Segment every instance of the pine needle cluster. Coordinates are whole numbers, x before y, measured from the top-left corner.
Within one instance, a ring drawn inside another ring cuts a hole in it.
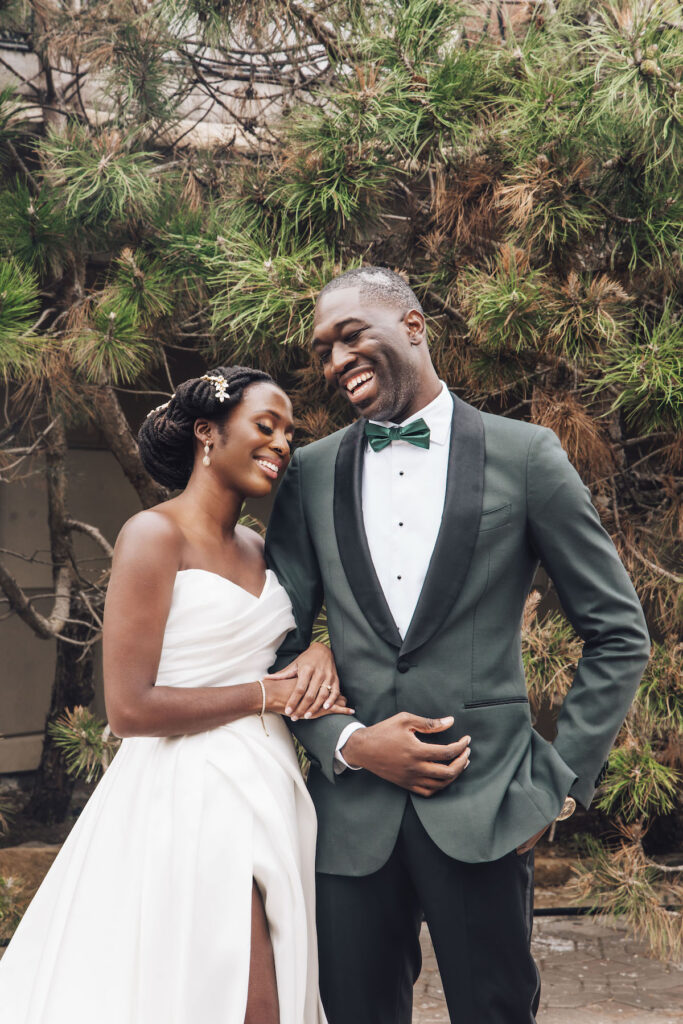
[[[577,863],[577,877],[574,884],[577,899],[598,906],[603,913],[625,918],[640,936],[647,940],[655,956],[678,960],[683,950],[683,924],[681,910],[673,909],[683,901],[683,886],[675,879],[666,885],[666,904],[664,900],[658,865],[650,861],[644,854],[636,831],[632,830],[624,834],[624,841],[617,850],[608,849],[591,837],[584,837],[582,843],[584,855]]]
[[[119,740],[112,735],[107,724],[101,721],[86,708],[78,706],[66,713],[56,721],[50,724],[49,729],[59,748],[65,753],[68,770],[72,775],[90,782],[97,780],[106,769],[119,746]]]
[[[547,613],[539,618],[538,609],[541,597],[539,591],[533,591],[526,602],[522,628],[522,642],[523,660],[529,696],[533,711],[537,714],[543,704],[560,705],[569,689],[581,652],[581,642],[564,617],[558,613]]]
[[[28,266],[22,264],[12,257],[0,264],[0,334],[2,338],[6,365],[16,367],[22,363],[24,354],[20,342],[26,333],[30,331],[39,311],[38,278]]]

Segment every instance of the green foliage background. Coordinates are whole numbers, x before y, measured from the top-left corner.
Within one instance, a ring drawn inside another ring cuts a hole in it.
[[[682,26],[679,6],[669,0],[573,0],[521,7],[430,0],[259,4],[202,0],[163,2],[148,8],[113,0],[92,3],[75,15],[57,2],[50,18],[38,4],[9,4],[6,20],[29,11],[36,53],[58,46],[106,90],[108,115],[90,118],[75,94],[56,98],[42,125],[27,119],[28,97],[8,89],[0,95],[0,370],[51,415],[98,417],[97,388],[156,388],[180,352],[194,354],[201,366],[245,360],[271,370],[293,395],[302,443],[347,423],[348,409],[325,393],[307,347],[315,293],[330,276],[365,261],[404,271],[428,312],[432,352],[440,374],[470,403],[504,415],[531,419],[555,429],[586,482],[645,603],[656,653],[612,757],[598,805],[620,825],[630,871],[658,874],[643,840],[654,820],[681,810],[682,725],[683,371],[682,265]],[[240,137],[203,149],[189,138],[177,111],[192,89],[207,87],[207,68],[250,50],[253,81],[291,81],[296,67],[314,69],[287,89],[277,106],[239,118]],[[533,599],[525,629],[527,672],[536,707],[562,699],[580,648],[562,616],[537,617]],[[646,930],[658,949],[680,948],[682,929],[660,916],[607,902]],[[257,56],[276,46],[284,55],[274,71]],[[597,858],[593,893],[604,890]]]

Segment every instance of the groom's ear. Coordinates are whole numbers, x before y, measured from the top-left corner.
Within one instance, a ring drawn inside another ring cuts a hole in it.
[[[424,315],[418,309],[411,309],[405,315],[403,319],[403,323],[408,333],[410,343],[414,345],[418,345],[426,342],[426,327]]]

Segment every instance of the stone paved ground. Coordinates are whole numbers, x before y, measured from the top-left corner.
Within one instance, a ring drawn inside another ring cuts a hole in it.
[[[543,916],[534,918],[533,953],[541,972],[542,992],[538,1024],[611,1024],[622,1020],[629,1024],[683,1024],[683,965],[663,964],[648,957],[645,944],[636,940],[624,926],[586,917]],[[428,934],[424,928],[423,937],[424,967],[416,988],[413,1024],[449,1024],[438,972]],[[33,842],[0,851],[0,875],[21,877],[30,892],[38,885],[59,847]],[[561,857],[537,859],[535,906],[554,909],[571,903],[565,884],[570,872],[570,863]]]
[[[632,1024],[683,1024],[683,965],[664,964],[648,958],[644,944],[634,939],[630,931],[620,924],[601,922],[589,917],[535,917],[532,950],[541,973],[542,992],[537,1024],[614,1024],[617,1020]],[[449,1020],[429,936],[425,926],[422,937],[424,967],[415,992],[413,1024],[448,1024]]]

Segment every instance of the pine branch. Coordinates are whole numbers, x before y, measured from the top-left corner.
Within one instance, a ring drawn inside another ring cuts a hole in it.
[[[34,195],[39,192],[39,187],[34,177],[9,138],[5,138],[4,143],[24,176]]]
[[[624,544],[633,555],[644,565],[659,575],[670,580],[680,586],[683,585],[683,577],[673,573],[647,558],[639,551],[637,547],[624,536],[622,531],[621,535]]]
[[[645,864],[654,868],[659,872],[666,874],[677,874],[683,872],[683,864],[677,865],[665,865],[646,856],[643,859]]]
[[[54,426],[57,420],[53,419],[38,435],[30,446],[20,449],[13,449],[5,450],[6,454],[18,454],[19,456],[15,461],[7,465],[2,466],[2,473],[0,473],[0,482],[7,482],[6,474],[12,470],[38,449]]]
[[[359,63],[363,60],[359,54],[354,55],[353,50],[339,40],[333,31],[322,20],[316,13],[297,0],[279,0],[282,6],[293,14],[310,32],[317,41],[323,46],[334,61],[341,63],[346,62]]]
[[[103,433],[111,451],[115,456],[127,478],[135,489],[144,507],[148,508],[165,500],[171,495],[168,490],[155,482],[145,470],[140,457],[138,447],[114,390],[110,387],[105,386],[98,389],[94,410],[98,424]]]
[[[40,97],[41,91],[31,80],[20,74],[14,66],[8,62],[0,55],[0,62],[10,73],[14,78],[18,78],[22,83],[25,88],[29,88],[35,93],[36,97]]]
[[[426,294],[441,310],[460,323],[466,330],[469,334],[469,326],[466,317],[455,307],[444,299],[436,292],[432,290],[428,290]]]
[[[85,534],[95,541],[109,558],[113,557],[114,549],[99,530],[93,525],[76,520],[68,516],[66,520],[66,525],[71,529]]]
[[[36,611],[18,582],[6,568],[0,564],[0,586],[9,600],[10,606],[33,630],[41,638],[57,637],[69,619],[72,554],[64,524],[66,513],[66,437],[62,419],[58,415],[50,425],[51,429],[47,436],[46,459],[46,472],[50,536],[55,596],[52,614],[47,618]]]
[[[40,639],[55,639],[66,622],[68,617],[70,585],[70,570],[63,566],[58,573],[55,603],[51,617],[45,617],[36,610],[16,579],[0,561],[0,588],[8,599],[10,609],[20,617]]]

